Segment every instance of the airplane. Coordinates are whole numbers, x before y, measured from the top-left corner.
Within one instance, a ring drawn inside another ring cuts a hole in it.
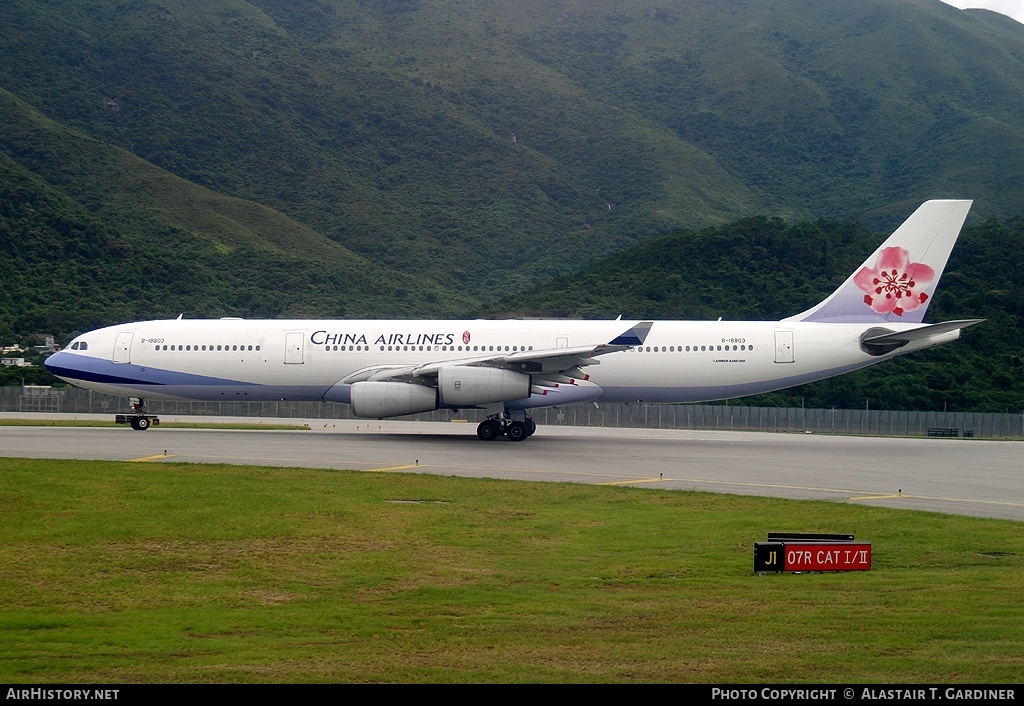
[[[349,404],[356,418],[387,418],[436,410],[485,409],[488,416],[476,427],[479,439],[523,441],[536,431],[530,409],[582,403],[690,403],[727,399],[782,389],[846,373],[898,356],[957,339],[962,329],[979,322],[980,318],[927,324],[922,321],[972,202],[968,200],[925,201],[832,295],[810,309],[779,321],[523,320],[248,320],[236,318],[155,320],[111,326],[82,334],[43,363],[58,378],[81,387],[131,398],[132,413],[117,418],[141,431],[160,421],[145,410],[145,399],[273,401],[320,401]]]

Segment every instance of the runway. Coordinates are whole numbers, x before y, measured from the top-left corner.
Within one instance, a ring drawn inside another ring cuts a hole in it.
[[[173,462],[246,464],[398,472],[694,490],[798,499],[812,499],[1024,521],[1024,489],[1020,442],[837,436],[743,432],[541,426],[536,435],[524,442],[478,441],[473,424],[398,421],[258,419],[164,416],[162,422],[309,424],[309,430],[280,431],[154,428],[140,433],[125,427],[0,427],[0,457],[99,459],[151,463]],[[2,414],[24,418],[26,414]]]

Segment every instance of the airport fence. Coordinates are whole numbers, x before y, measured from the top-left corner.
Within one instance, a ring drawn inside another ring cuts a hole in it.
[[[539,425],[788,432],[839,434],[997,438],[1024,438],[1024,413],[917,412],[880,410],[754,407],[727,405],[582,404],[565,407],[533,410],[530,414]],[[158,415],[176,415],[324,419],[353,419],[349,405],[316,402],[180,401],[147,401],[148,412]],[[24,413],[127,413],[127,399],[83,389],[25,386],[0,388],[0,411]],[[476,424],[487,416],[482,410],[464,410],[458,413],[442,411],[407,416],[401,419],[425,421],[449,421],[460,418]]]

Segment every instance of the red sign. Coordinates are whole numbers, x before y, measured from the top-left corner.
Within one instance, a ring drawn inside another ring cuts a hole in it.
[[[812,543],[786,543],[782,546],[784,571],[836,571],[871,570],[871,543],[846,543],[834,544]]]

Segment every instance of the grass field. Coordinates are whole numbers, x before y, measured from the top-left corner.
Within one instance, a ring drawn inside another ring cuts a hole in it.
[[[0,682],[634,682],[1020,683],[1024,674],[1024,534],[1020,523],[825,503],[643,489],[287,468],[0,459]],[[775,530],[853,533],[873,545],[874,565],[869,573],[754,575],[751,545]]]

